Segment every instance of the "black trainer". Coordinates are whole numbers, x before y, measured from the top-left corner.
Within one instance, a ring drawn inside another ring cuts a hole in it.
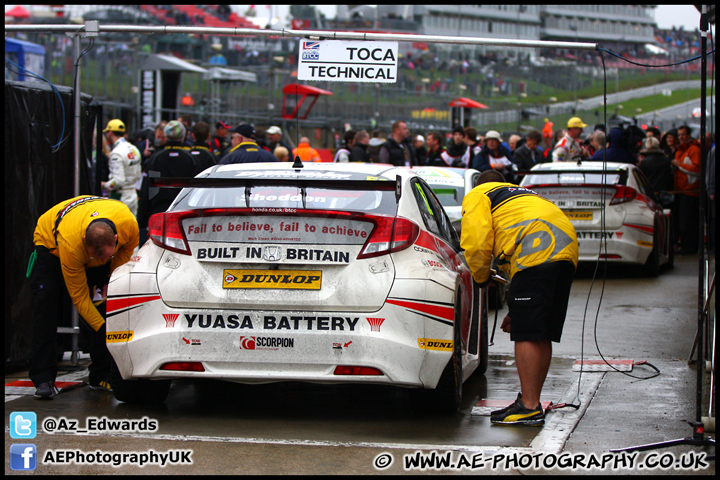
[[[544,412],[540,403],[535,409],[528,409],[520,402],[521,395],[518,395],[518,399],[511,405],[503,409],[491,413],[491,423],[495,424],[512,425],[517,425],[540,426],[544,425]]]
[[[89,388],[94,391],[98,391],[113,392],[113,391],[109,382],[105,381],[101,381],[96,385],[89,385]]]
[[[505,414],[514,406],[515,402],[513,402],[513,403],[506,407],[502,409],[494,411],[491,412],[491,417]],[[516,400],[516,402],[520,400],[522,396],[522,393],[518,393]]]
[[[59,389],[55,385],[54,381],[50,381],[48,382],[44,382],[39,385],[34,395],[34,398],[44,400],[52,400],[54,395],[59,394]]]

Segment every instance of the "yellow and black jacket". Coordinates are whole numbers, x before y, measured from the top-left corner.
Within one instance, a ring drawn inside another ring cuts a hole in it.
[[[102,265],[100,261],[91,259],[84,242],[85,233],[91,222],[100,219],[110,220],[116,229],[118,240],[114,255],[110,261],[110,272],[130,260],[134,249],[139,244],[139,233],[137,220],[128,207],[119,201],[101,197],[87,196],[81,196],[62,202],[45,212],[38,220],[34,235],[34,244],[43,246],[60,259],[63,276],[69,293],[74,304],[82,318],[97,331],[105,321],[91,300],[85,269]]]
[[[576,266],[578,262],[578,244],[575,229],[562,211],[553,204],[530,190],[508,183],[489,182],[479,185],[466,195],[463,204],[461,246],[465,251],[466,259],[476,281],[482,283],[488,280],[493,257],[497,260],[497,266],[509,274],[511,278],[519,271],[546,263],[565,260],[570,261]]]

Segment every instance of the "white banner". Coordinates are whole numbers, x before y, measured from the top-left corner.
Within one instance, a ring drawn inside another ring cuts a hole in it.
[[[396,83],[397,79],[398,42],[337,41],[339,40],[318,41],[300,40],[299,49],[298,80],[349,82]]]

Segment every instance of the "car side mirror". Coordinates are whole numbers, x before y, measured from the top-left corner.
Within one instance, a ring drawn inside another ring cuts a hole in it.
[[[674,200],[674,196],[672,193],[665,191],[660,191],[656,193],[658,199],[660,203],[663,207],[669,207],[673,204]]]

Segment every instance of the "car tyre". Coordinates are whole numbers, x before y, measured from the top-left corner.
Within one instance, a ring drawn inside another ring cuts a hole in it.
[[[461,300],[458,295],[455,310],[454,337],[453,342],[453,355],[445,368],[437,385],[432,394],[435,406],[437,410],[445,413],[454,413],[459,409],[462,398],[462,383],[463,379],[462,364],[461,337],[460,333],[461,325],[461,309],[459,304]]]
[[[474,293],[474,298],[478,298],[480,303],[479,320],[480,327],[479,362],[478,366],[471,376],[483,376],[487,371],[489,359],[489,339],[488,316],[488,289],[485,289],[481,296],[480,288],[474,282],[474,287],[476,290]]]
[[[668,260],[666,264],[666,269],[670,269],[674,267],[675,259],[675,251],[674,246],[671,240],[671,233],[667,234],[669,244],[668,249]],[[669,232],[673,231],[674,226],[672,223],[672,217],[667,223],[667,228]]]
[[[111,371],[111,384],[115,398],[120,401],[132,404],[145,404],[147,405],[163,403],[167,398],[171,384],[171,380],[147,380],[143,379],[133,380],[124,380],[121,375],[117,366],[112,360]]]
[[[494,284],[488,287],[488,308],[493,310],[497,310],[501,309],[506,305],[508,284],[499,284],[493,282]],[[507,275],[501,274],[504,278]]]
[[[488,367],[489,357],[489,339],[488,316],[487,302],[483,302],[483,306],[481,312],[480,324],[481,326],[480,351],[480,362],[475,372],[477,376],[485,375]]]
[[[655,233],[653,238],[653,247],[651,252],[646,262],[645,267],[645,271],[649,276],[654,277],[659,276],[660,272],[660,255],[658,251],[659,243],[657,238],[657,234]],[[655,227],[655,232],[659,230]]]
[[[489,308],[493,309],[493,310],[497,309],[501,309],[503,306],[501,287],[496,285],[488,287],[488,298]]]

